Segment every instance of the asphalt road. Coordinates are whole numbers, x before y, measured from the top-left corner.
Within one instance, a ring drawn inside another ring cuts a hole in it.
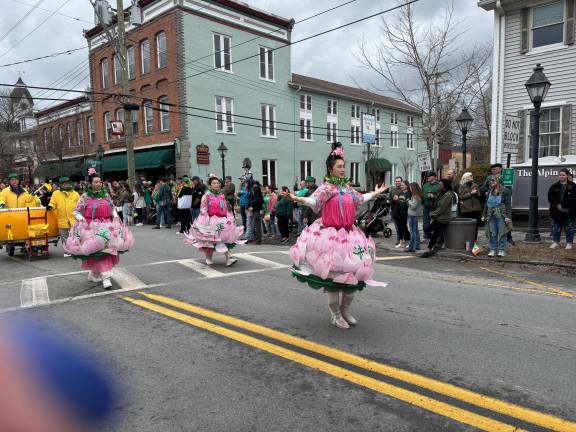
[[[202,265],[199,254],[172,231],[135,227],[136,248],[122,258],[114,279],[114,291],[106,292],[87,281],[77,262],[61,256],[57,248],[50,259],[30,262],[0,254],[0,308],[3,314],[43,318],[93,349],[120,382],[125,396],[117,408],[115,422],[102,430],[119,431],[390,431],[547,430],[576,431],[576,334],[574,318],[576,288],[573,279],[553,274],[492,266],[484,268],[436,259],[425,260],[406,256],[379,256],[375,278],[390,283],[387,288],[367,289],[357,295],[352,309],[360,325],[349,330],[340,330],[330,325],[325,296],[296,281],[289,273],[287,247],[272,245],[238,247],[239,263],[226,269],[221,258],[212,269]]]

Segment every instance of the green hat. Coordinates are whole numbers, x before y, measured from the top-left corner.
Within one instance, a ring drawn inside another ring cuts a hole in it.
[[[311,176],[307,176],[305,179],[305,182],[309,182],[314,183],[316,182],[316,179],[315,178]]]
[[[19,179],[19,175],[17,173],[13,172],[8,174],[8,179],[12,179],[14,178]]]
[[[60,177],[59,182],[59,183],[63,184],[61,183],[71,182],[70,178],[66,176],[62,176],[64,177]]]
[[[187,176],[183,176],[182,179],[183,182],[189,182],[190,180],[191,179]]]

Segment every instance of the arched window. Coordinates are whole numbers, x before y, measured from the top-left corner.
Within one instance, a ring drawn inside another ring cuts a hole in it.
[[[111,117],[111,116],[110,112],[106,112],[105,111],[104,116],[105,140],[110,141],[112,136]]]
[[[124,109],[122,108],[120,108],[116,110],[115,115],[115,119],[122,122],[124,125],[125,118]],[[124,135],[118,135],[117,137],[118,141],[120,141],[124,139]]]
[[[135,51],[133,46],[127,48],[127,59],[128,75],[128,79],[135,79]]]
[[[114,84],[119,84],[121,81],[121,76],[122,72],[121,65],[119,58],[115,53],[113,57],[114,77]]]
[[[147,100],[144,104],[144,133],[146,134],[150,134],[153,132],[154,112],[152,108],[152,102]]]
[[[48,129],[44,129],[43,132],[43,143],[44,149],[46,149],[48,148],[49,138],[49,133]]]
[[[158,100],[159,107],[160,111],[160,129],[162,132],[166,132],[170,130],[170,119],[169,110],[170,106],[168,104],[168,96],[161,96]]]
[[[167,47],[166,34],[163,32],[161,32],[156,35],[157,64],[158,70],[167,66]]]
[[[109,68],[108,59],[105,58],[101,60],[100,64],[101,68],[102,86],[103,89],[107,89],[109,86]]]
[[[144,39],[140,44],[141,64],[141,72],[142,74],[146,74],[150,72],[150,44],[148,39]]]

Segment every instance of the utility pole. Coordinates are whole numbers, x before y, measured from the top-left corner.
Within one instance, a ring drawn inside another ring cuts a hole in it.
[[[122,94],[121,98],[124,111],[124,126],[127,163],[128,184],[132,190],[136,182],[133,137],[132,117],[131,113],[134,107],[129,101],[128,91],[128,63],[126,41],[126,37],[123,0],[117,0],[117,27],[118,45],[117,54],[121,60],[121,81],[120,85]]]

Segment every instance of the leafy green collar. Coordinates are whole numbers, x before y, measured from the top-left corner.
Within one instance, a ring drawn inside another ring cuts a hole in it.
[[[324,178],[327,183],[329,183],[335,185],[340,188],[347,188],[350,183],[350,179],[346,178],[347,177],[342,178],[335,176],[328,176]]]
[[[86,191],[86,193],[89,197],[94,198],[101,199],[105,198],[107,194],[105,189],[103,188],[98,191],[94,191],[91,187],[88,187]]]

